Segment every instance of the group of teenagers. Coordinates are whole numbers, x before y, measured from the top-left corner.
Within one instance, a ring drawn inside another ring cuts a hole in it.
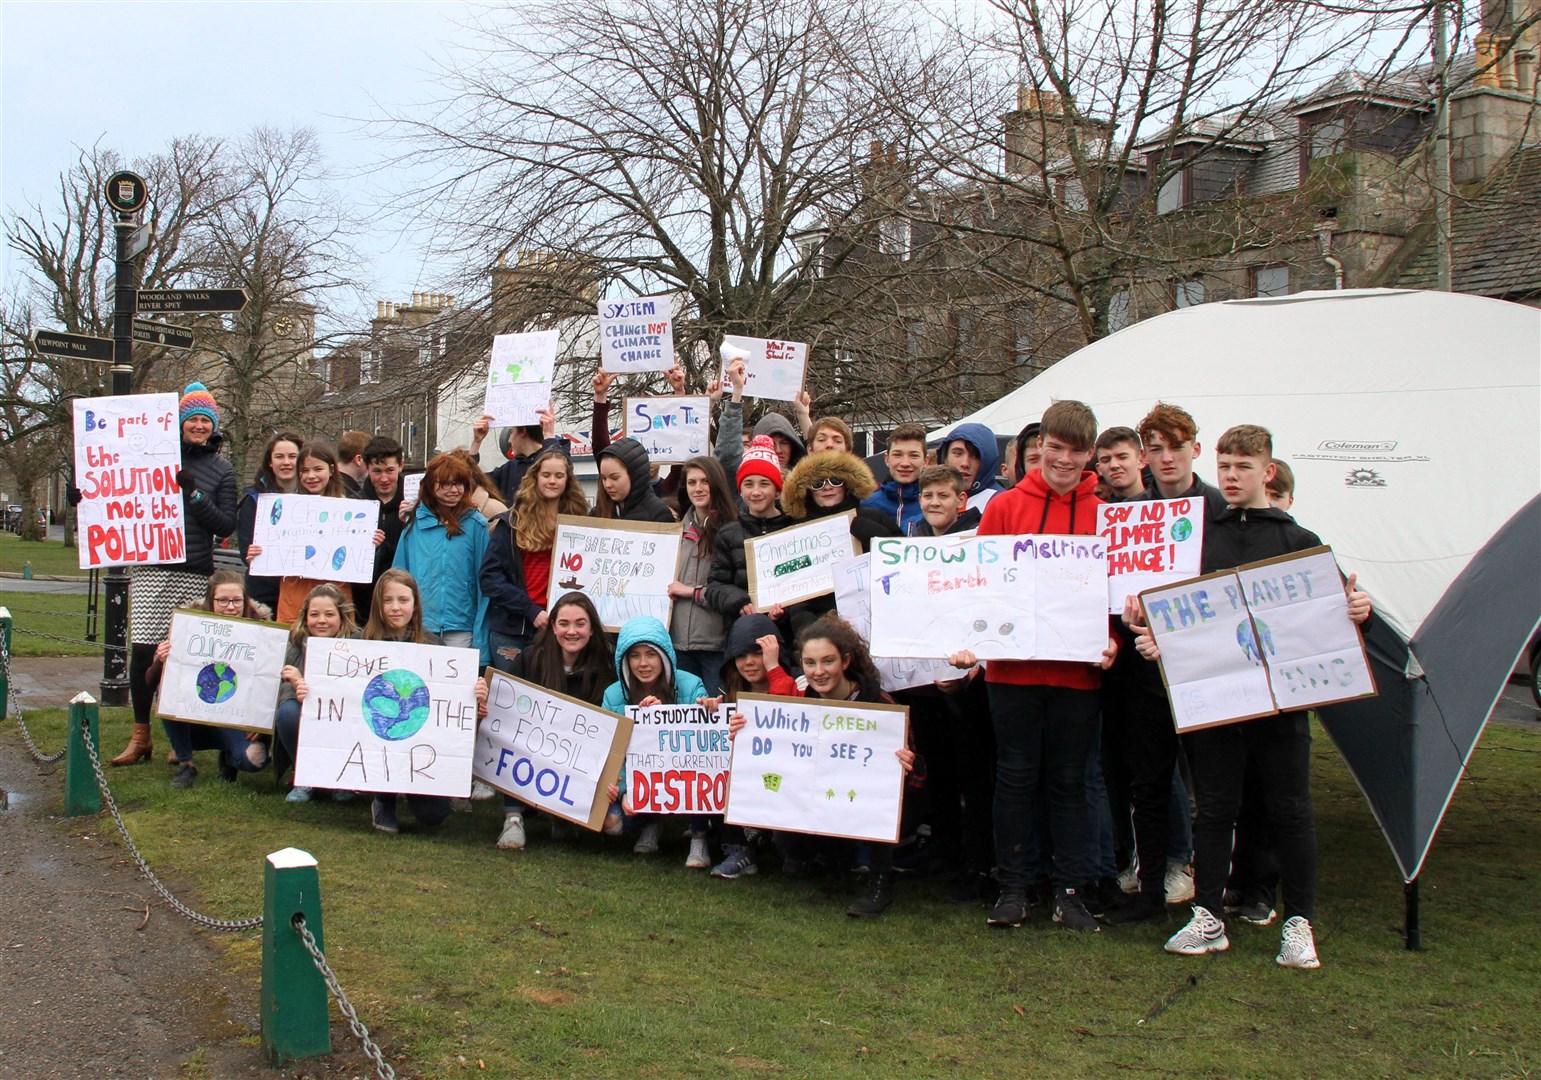
[[[750,596],[745,541],[816,518],[845,513],[860,551],[883,536],[1097,534],[1103,502],[1188,498],[1204,506],[1203,573],[1316,547],[1321,541],[1288,514],[1293,482],[1264,428],[1240,424],[1219,437],[1215,487],[1194,475],[1201,450],[1193,418],[1180,407],[1158,402],[1137,426],[1099,430],[1091,408],[1058,400],[1003,448],[988,427],[962,423],[930,449],[924,427],[904,423],[889,434],[883,482],[855,452],[852,429],[836,416],[812,420],[805,394],[790,417],[771,410],[746,432],[743,369],[736,362],[718,387],[715,451],[661,472],[635,438],[610,438],[608,391],[615,376],[596,372],[593,437],[599,489],[591,507],[548,408],[537,425],[507,429],[499,438],[502,464],[484,473],[476,456],[490,430],[487,416],[473,424],[471,445],[430,459],[414,502],[402,500],[403,448],[392,438],[349,431],[332,447],[282,431],[267,441],[252,485],[241,491],[220,449],[219,409],[204,386],[192,384],[180,399],[187,561],[133,570],[130,679],[136,726],[116,765],[151,757],[150,710],[172,610],[189,605],[291,625],[272,737],[163,719],[180,788],[195,782],[194,749],[217,749],[224,779],[272,765],[281,779],[294,762],[303,713],[305,644],[311,636],[421,642],[478,649],[495,669],[616,712],[640,705],[732,702],[745,692],[902,704],[909,708],[902,831],[930,838],[908,847],[741,828],[707,816],[686,817],[687,866],[727,880],[754,875],[768,856],[790,875],[865,875],[847,914],[875,917],[893,905],[896,874],[921,867],[952,872],[954,901],[988,904],[988,926],[1019,928],[1034,904],[1046,904],[1055,923],[1079,932],[1167,917],[1168,904],[1192,903],[1192,918],[1166,942],[1166,951],[1194,956],[1228,949],[1227,914],[1264,926],[1284,914],[1280,965],[1318,968],[1313,931],[1317,846],[1309,790],[1309,718],[1298,711],[1177,735],[1159,668],[1159,649],[1133,602],[1111,620],[1101,663],[978,659],[938,641],[957,677],[886,693],[866,642],[836,612],[832,596],[758,609]],[[212,553],[220,538],[233,537],[249,563],[257,495],[291,491],[379,501],[374,580],[353,584],[213,571]],[[593,602],[580,591],[550,593],[552,552],[559,515],[678,524],[683,532],[669,624],[639,616],[608,635]],[[658,853],[666,818],[632,813],[621,775],[611,779],[604,833],[633,835],[636,854]],[[498,848],[523,849],[529,808],[506,794]],[[409,794],[407,802],[419,824],[439,824],[463,801]],[[398,832],[397,796],[375,795],[370,820],[381,831]],[[1369,597],[1347,579],[1348,616],[1361,623],[1372,615]],[[289,801],[317,799],[322,789],[291,787]],[[572,837],[573,826],[553,818],[551,836]],[[496,795],[478,781],[472,798]]]

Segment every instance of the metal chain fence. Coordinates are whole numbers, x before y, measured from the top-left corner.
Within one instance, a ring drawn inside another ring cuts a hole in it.
[[[292,926],[298,934],[335,1000],[352,1033],[360,1042],[364,1053],[375,1065],[377,1077],[381,1080],[395,1080],[396,1075],[393,1068],[384,1061],[383,1053],[370,1037],[368,1029],[358,1017],[314,937],[306,925],[303,914],[296,914],[292,921]]]
[[[3,673],[9,701],[9,709],[13,718],[16,722],[24,744],[30,756],[39,764],[53,764],[63,759],[67,751],[67,746],[52,754],[45,754],[40,751],[26,725],[23,710],[20,704],[20,692],[12,676],[10,650],[2,650],[0,654],[0,666],[3,666]]]

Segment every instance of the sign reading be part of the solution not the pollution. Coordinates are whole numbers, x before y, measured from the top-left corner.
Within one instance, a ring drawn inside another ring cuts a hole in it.
[[[410,643],[311,637],[307,641],[304,674],[309,693],[303,704],[294,781],[297,786],[376,792],[465,797],[470,791],[477,708],[475,693],[479,659],[477,650]]]
[[[625,764],[626,794],[629,813],[720,815],[725,805],[731,744],[728,737],[729,719],[736,706],[723,702],[714,712],[695,704],[684,705],[632,706],[626,710],[633,723]]]
[[[609,782],[618,779],[632,723],[629,719],[493,669],[488,669],[488,712],[477,739],[474,777],[530,805],[595,831],[601,827],[608,804],[606,793]]]
[[[139,564],[169,564],[183,561],[185,554],[182,495],[176,477],[181,466],[178,395],[166,393],[77,399],[73,408],[75,473],[81,501],[77,509],[79,566],[84,569]]]
[[[190,722],[265,732],[272,730],[289,630],[272,624],[237,618],[227,618],[200,611],[177,611],[172,614],[169,633],[170,651],[165,662],[159,690],[158,715]]]

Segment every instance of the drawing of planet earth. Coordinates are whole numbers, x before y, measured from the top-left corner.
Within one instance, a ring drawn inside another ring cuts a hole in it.
[[[371,680],[366,688],[363,699],[363,709],[366,720],[378,736],[389,741],[397,741],[408,738],[417,733],[428,720],[430,709],[430,693],[423,680],[411,671],[397,669],[382,673]]]
[[[212,663],[203,667],[196,676],[196,688],[198,696],[203,702],[210,704],[218,704],[229,700],[237,690],[237,673],[224,663]]]
[[[1186,541],[1192,534],[1192,526],[1191,522],[1187,517],[1176,519],[1171,528],[1171,534],[1174,541],[1179,542]]]

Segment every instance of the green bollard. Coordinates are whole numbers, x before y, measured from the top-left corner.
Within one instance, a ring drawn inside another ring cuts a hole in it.
[[[301,1059],[331,1053],[328,987],[293,924],[294,915],[302,914],[319,950],[324,947],[317,861],[308,853],[292,847],[270,854],[265,861],[265,886],[260,1007],[261,1046],[265,1058],[272,1066],[284,1066]]]
[[[12,630],[12,616],[7,607],[0,606],[0,654],[7,658],[0,666],[0,722],[9,715],[9,673]]]
[[[84,740],[89,737],[92,746],[99,749],[98,727],[99,713],[97,701],[84,691],[71,700],[70,705],[66,760],[65,793],[65,815],[71,817],[100,813],[102,806],[101,791]]]

